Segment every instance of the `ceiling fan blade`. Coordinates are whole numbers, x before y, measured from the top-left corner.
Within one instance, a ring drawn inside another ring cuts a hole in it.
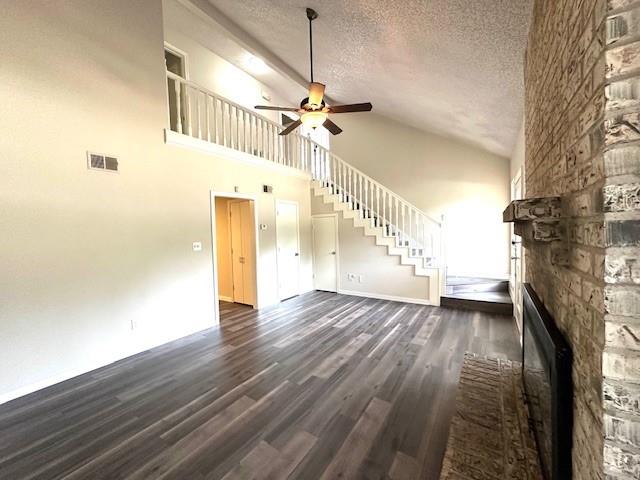
[[[333,122],[329,119],[326,119],[323,123],[323,125],[331,134],[336,135],[340,134],[343,130],[339,127]]]
[[[325,85],[317,82],[311,82],[309,88],[309,92],[308,99],[309,103],[314,105],[321,106],[323,98],[325,89]]]
[[[338,113],[361,112],[372,111],[372,105],[369,101],[365,103],[351,104],[345,105],[341,105],[329,106],[329,113]]]
[[[287,135],[297,128],[299,126],[302,124],[301,120],[297,120],[289,124],[289,126],[280,132],[279,135]]]
[[[297,112],[299,110],[298,108],[290,107],[267,106],[262,105],[257,105],[253,108],[263,110],[285,111]]]

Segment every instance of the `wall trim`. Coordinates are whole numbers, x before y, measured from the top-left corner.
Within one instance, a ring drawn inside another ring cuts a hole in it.
[[[0,405],[16,399],[72,379],[76,377],[90,373],[118,362],[136,356],[149,350],[154,349],[183,338],[214,328],[214,326],[209,325],[203,328],[201,326],[179,333],[177,336],[165,339],[145,345],[140,345],[131,351],[122,355],[117,355],[105,361],[94,362],[87,367],[72,369],[54,375],[33,383],[23,386],[11,391],[0,394]]]
[[[426,299],[422,299],[389,295],[365,292],[346,290],[338,288],[338,294],[348,295],[368,298],[401,302],[408,303],[431,306],[437,306],[436,304]]]
[[[259,286],[260,272],[259,237],[258,202],[257,195],[234,192],[227,192],[210,190],[210,197],[211,244],[212,264],[213,284],[214,312],[216,326],[220,324],[220,315],[218,302],[220,298],[218,291],[217,239],[216,228],[216,222],[215,199],[219,197],[248,200],[252,202],[252,208],[254,219],[254,238],[255,282],[255,296],[253,308],[257,309],[261,307]]]
[[[219,295],[218,298],[221,302],[222,301],[230,303],[234,303],[232,298],[230,297]]]
[[[180,147],[187,148],[208,154],[217,156],[241,162],[250,165],[274,171],[278,173],[305,179],[311,180],[311,175],[298,169],[259,158],[251,154],[243,152],[182,134],[173,131],[165,128],[165,144]]]

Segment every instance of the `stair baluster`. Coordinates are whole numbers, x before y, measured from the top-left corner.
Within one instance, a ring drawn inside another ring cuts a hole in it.
[[[432,219],[418,209],[310,139],[295,132],[285,137],[279,136],[282,126],[250,109],[241,106],[167,71],[167,84],[175,98],[169,112],[169,128],[179,134],[186,135],[256,156],[268,161],[305,171],[322,186],[329,189],[335,201],[339,201],[358,218],[367,220],[366,225],[380,230],[384,237],[392,237],[394,246],[401,247],[412,256],[419,257],[422,265],[436,265],[433,261],[442,256],[442,223]]]

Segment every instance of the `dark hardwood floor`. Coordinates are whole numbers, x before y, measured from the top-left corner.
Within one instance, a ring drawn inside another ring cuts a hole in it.
[[[260,311],[233,304],[221,304],[221,326],[181,339],[0,406],[0,479],[154,479],[158,478],[203,479],[437,479],[446,443],[458,377],[465,351],[519,360],[519,348],[511,318],[501,316],[314,292]]]

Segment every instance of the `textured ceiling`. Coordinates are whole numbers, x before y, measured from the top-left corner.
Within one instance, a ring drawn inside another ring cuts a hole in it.
[[[336,102],[372,101],[375,111],[418,128],[451,136],[473,143],[495,153],[507,156],[511,154],[522,120],[523,96],[523,62],[531,0],[214,0],[208,1],[272,53],[300,74],[308,77],[308,34],[305,7],[317,9],[319,17],[314,23],[314,72],[316,80],[327,84],[327,95]]]

